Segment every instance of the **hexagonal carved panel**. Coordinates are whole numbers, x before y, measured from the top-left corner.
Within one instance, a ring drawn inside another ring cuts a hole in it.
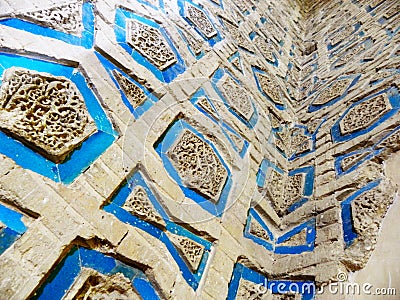
[[[159,30],[153,27],[132,19],[127,22],[127,43],[147,59],[155,66],[161,70],[165,70],[176,62],[177,60],[174,53],[168,44],[168,43],[162,34]]]
[[[49,8],[25,13],[20,15],[19,17],[28,21],[34,22],[47,27],[70,34],[81,35],[83,29],[82,18],[82,1],[78,1],[77,3],[70,3],[59,6]]]
[[[340,122],[340,130],[342,135],[349,134],[353,132],[367,128],[377,121],[384,114],[389,111],[392,107],[386,95],[378,95],[355,106],[351,109],[348,112]]]
[[[195,24],[196,28],[202,33],[209,39],[216,35],[217,33],[212,24],[203,11],[202,11],[193,5],[186,3],[186,8],[185,6],[187,18],[194,24]]]
[[[228,175],[227,171],[210,145],[209,145],[189,130],[184,130],[172,148],[168,151],[168,155],[183,181],[185,185],[205,196],[216,203],[227,179]]]
[[[54,76],[47,73],[33,71],[22,68],[10,68],[5,71],[0,91],[0,128],[7,133],[40,153],[47,158],[57,163],[61,162],[88,137],[97,130],[93,120],[89,115],[83,98],[75,84],[66,78]]]
[[[230,77],[227,77],[225,80],[218,84],[220,88],[226,99],[231,106],[233,110],[246,120],[249,121],[254,113],[254,109],[252,104],[251,97],[247,91],[237,83]]]

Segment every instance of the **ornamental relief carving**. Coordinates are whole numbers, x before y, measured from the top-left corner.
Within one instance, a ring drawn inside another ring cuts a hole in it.
[[[47,27],[70,34],[76,35],[80,36],[83,30],[82,19],[82,0],[75,3],[71,3],[63,5],[31,12],[27,12],[17,16],[27,21],[33,22],[43,26]]]
[[[192,272],[196,272],[201,262],[205,247],[190,239],[185,237],[172,234],[168,232],[167,233],[168,236],[177,249],[181,254],[189,268],[190,268]]]
[[[187,2],[186,1],[185,9],[187,18],[191,21],[202,34],[208,38],[206,39],[210,39],[213,37],[217,34],[217,32],[208,18],[204,12],[193,5]]]
[[[243,148],[245,143],[244,144],[244,140],[236,135],[232,133],[228,132],[228,134],[234,145],[237,147],[238,151],[242,151]]]
[[[355,46],[354,46],[351,48],[344,54],[334,63],[335,67],[343,66],[344,65],[348,62],[350,61],[356,56],[361,53],[366,49],[364,44],[359,44]]]
[[[333,36],[330,40],[331,45],[335,45],[347,38],[351,35],[354,30],[354,27],[351,25],[347,25],[347,26]]]
[[[389,136],[379,143],[378,148],[384,148],[392,150],[390,151],[395,151],[399,149],[400,147],[400,130],[397,130],[397,131],[393,133]]]
[[[234,25],[227,21],[224,21],[224,24],[227,28],[230,34],[232,35],[233,39],[239,46],[252,52],[254,51],[253,47],[251,45],[250,41],[243,36],[238,27]]]
[[[248,6],[245,4],[248,4],[246,0],[234,0],[233,2],[235,3],[242,13],[243,12],[244,12],[248,10]]]
[[[360,235],[367,235],[376,234],[379,229],[381,221],[385,215],[388,207],[392,200],[379,190],[379,188],[375,188],[370,190],[363,193],[351,202],[351,210],[353,221],[354,230]]]
[[[279,244],[279,246],[296,246],[303,245],[307,244],[307,228],[305,228],[298,233],[294,235],[285,241]]]
[[[257,284],[251,281],[246,280],[242,278],[240,280],[238,289],[236,297],[237,300],[250,300],[248,299],[257,300],[264,300],[269,299],[270,296],[267,289],[263,286],[259,284]]]
[[[253,219],[251,219],[249,233],[266,241],[270,241],[270,238],[267,232],[258,222]]]
[[[113,74],[122,90],[129,101],[130,104],[135,108],[136,108],[144,103],[147,99],[147,97],[142,89],[141,89],[135,84],[128,79],[120,73],[114,69]]]
[[[341,96],[346,91],[353,80],[352,78],[346,78],[348,79],[343,79],[334,81],[333,83],[326,88],[320,93],[318,94],[312,104],[315,105],[323,105]]]
[[[203,42],[197,39],[190,33],[189,33],[184,34],[184,35],[190,47],[195,55],[199,55],[201,52],[203,48]]]
[[[374,8],[379,5],[379,4],[383,2],[383,0],[373,0],[369,1],[366,2],[369,2],[369,6],[372,8]]]
[[[229,174],[214,151],[211,146],[189,130],[185,129],[181,134],[175,143],[170,149],[167,154],[183,182],[189,188],[194,190],[213,202],[217,202]]]
[[[136,186],[127,199],[122,207],[124,209],[134,215],[142,219],[151,223],[166,225],[163,219],[158,213],[153,206],[149,198],[145,189],[141,186]]]
[[[301,199],[303,195],[304,186],[305,182],[305,178],[304,174],[296,174],[292,176],[275,171],[277,170],[272,170],[269,177],[266,182],[265,188],[267,192],[267,195],[271,202],[278,215],[281,216],[287,214],[287,209]]]
[[[177,62],[177,58],[160,30],[136,20],[131,19],[127,21],[126,29],[127,35],[126,42],[133,48],[147,59],[156,67],[163,71]]]
[[[304,179],[304,175],[302,174],[296,174],[288,177],[287,182],[285,186],[285,199],[289,206],[293,204],[301,199],[303,195]]]
[[[353,155],[349,156],[345,158],[341,161],[341,168],[343,171],[347,171],[348,170],[352,167],[358,162],[360,161],[368,155],[370,154],[369,152],[366,152],[362,153],[357,153]]]
[[[400,5],[399,3],[395,3],[397,4],[391,6],[390,8],[386,9],[385,10],[384,16],[387,20],[388,19],[399,13],[400,9]]]
[[[205,111],[212,116],[215,120],[219,120],[219,117],[216,111],[205,97],[201,97],[197,102],[198,105]]]
[[[253,42],[254,42],[255,46],[258,48],[261,53],[268,61],[273,62],[275,61],[271,47],[266,40],[264,40],[260,37],[256,37],[258,38],[255,38]]]
[[[236,57],[237,58],[235,58],[231,61],[232,65],[238,69],[238,70],[242,71],[242,68],[240,63],[240,59]]]
[[[249,121],[254,113],[254,110],[252,102],[252,98],[247,91],[236,82],[229,76],[226,76],[225,80],[219,82],[218,86],[221,91],[233,110],[246,120]]]
[[[260,86],[263,92],[275,103],[279,105],[284,105],[283,98],[283,94],[281,89],[278,83],[273,77],[272,75],[267,75],[260,73],[256,72],[256,76]]]
[[[392,109],[392,107],[386,94],[381,94],[362,102],[351,108],[339,123],[341,135],[345,135],[367,128],[373,124],[381,118],[384,114]]]
[[[104,299],[139,300],[141,298],[132,287],[132,284],[129,279],[125,277],[122,273],[118,273],[111,275],[104,275],[99,272],[89,268],[82,268],[81,272],[63,299],[72,299],[83,300],[90,299],[97,300]]]
[[[313,142],[309,135],[304,134],[304,130],[297,127],[294,127],[289,130],[285,129],[279,133],[279,135],[285,145],[285,154],[290,156],[296,154],[298,155],[307,152],[311,151],[313,147]],[[278,148],[278,144],[277,145]]]
[[[64,77],[59,77],[22,68],[11,68],[4,71],[2,84],[0,88],[0,129],[37,151],[47,158],[57,163],[62,162],[68,155],[97,129],[87,110],[84,100],[78,89],[73,82]]]

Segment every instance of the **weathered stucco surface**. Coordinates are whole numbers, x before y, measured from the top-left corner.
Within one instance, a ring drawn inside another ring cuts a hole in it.
[[[381,299],[397,299],[400,292],[399,233],[397,221],[400,210],[398,190],[400,185],[399,3],[395,0],[296,1],[292,0],[36,0],[24,1],[0,0],[0,299],[140,299],[378,299],[379,295],[354,295],[344,292],[317,294],[321,286],[371,283],[371,293],[378,288],[396,288],[397,295],[387,295]]]

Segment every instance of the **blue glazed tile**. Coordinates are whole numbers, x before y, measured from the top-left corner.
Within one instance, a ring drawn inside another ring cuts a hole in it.
[[[240,264],[236,263],[234,269],[231,280],[229,284],[229,288],[228,293],[227,300],[235,300],[236,298],[237,291],[239,286],[240,279],[242,276],[242,274],[244,266]]]
[[[170,241],[165,233],[164,232],[160,240],[165,244],[168,250],[178,265],[182,275],[186,280],[189,285],[190,285],[195,291],[198,287],[199,282],[196,279],[194,275],[189,268],[183,259],[180,254],[171,241]]]
[[[137,171],[120,187],[113,197],[110,203],[103,207],[104,210],[116,216],[121,221],[141,229],[145,231],[155,237],[160,238],[162,231],[155,226],[147,222],[142,220],[123,209],[122,207],[132,191],[135,186],[139,185],[144,188],[152,204],[155,209],[161,216],[164,220],[168,220],[169,218],[166,212],[157,200],[154,194],[147,184],[145,180],[139,171]]]
[[[161,239],[165,244],[173,257],[177,263],[181,271],[183,276],[189,284],[195,290],[197,289],[202,276],[205,270],[212,244],[212,243],[201,238],[195,235],[182,227],[171,222],[167,222],[167,230],[172,233],[178,235],[188,238],[201,245],[204,246],[204,252],[198,268],[195,273],[191,271],[177,249],[175,247],[166,234],[163,233]]]
[[[221,78],[226,74],[232,78],[237,84],[241,85],[240,81],[233,76],[229,71],[222,69],[218,69],[214,74],[214,75],[211,80],[212,85],[214,89],[222,100],[223,100],[224,104],[233,115],[248,127],[252,129],[257,124],[258,120],[258,112],[256,107],[253,101],[252,100],[252,104],[254,111],[254,112],[250,119],[251,120],[246,120],[239,115],[237,113],[231,106],[228,101],[224,96],[222,92],[218,87],[217,85]]]
[[[366,161],[371,159],[383,151],[383,149],[382,149],[375,150],[374,151],[372,147],[361,150],[354,151],[337,157],[335,157],[335,170],[338,177],[349,173],[355,170]],[[364,154],[364,157],[363,157],[353,165],[345,171],[342,167],[342,164],[343,160],[351,156],[358,154]]]
[[[190,46],[188,41],[183,33],[180,29],[177,29],[182,39],[185,41],[187,48],[193,57],[194,57],[198,60],[204,56],[205,54],[203,50],[201,50],[199,54],[196,55]]]
[[[153,73],[160,81],[168,83],[175,79],[178,75],[182,73],[186,70],[186,66],[183,60],[175,46],[173,44],[168,34],[165,29],[155,22],[151,20],[135,14],[121,7],[116,9],[114,32],[116,36],[117,41],[132,57],[137,62],[145,67]],[[138,52],[131,47],[127,44],[126,39],[126,23],[128,19],[133,19],[159,30],[174,53],[177,60],[173,65],[162,71],[156,67],[148,60]]]
[[[314,152],[316,148],[315,146],[316,142],[316,137],[319,129],[326,120],[324,117],[324,120],[323,118],[318,126],[317,126],[312,134],[308,131],[308,127],[301,125],[296,125],[293,127],[302,129],[303,133],[303,134],[307,136],[311,142],[312,146],[310,147],[312,148],[307,151],[299,153],[295,152],[295,153],[287,159],[290,161],[292,161],[298,158],[303,157],[309,154]],[[275,137],[278,138],[278,137],[275,133]]]
[[[199,237],[182,227],[170,221],[165,211],[156,199],[153,193],[147,184],[142,174],[138,171],[128,178],[126,183],[120,187],[112,199],[110,203],[103,207],[104,210],[116,216],[121,221],[143,230],[163,242],[177,263],[181,271],[184,278],[193,289],[197,289],[199,283],[204,272],[211,248],[212,243]],[[121,208],[133,189],[133,188],[138,185],[142,186],[146,191],[149,198],[157,212],[163,217],[166,224],[166,230],[170,231],[171,233],[186,237],[196,242],[204,247],[204,252],[198,268],[193,274],[175,247],[164,232],[155,226],[140,219]]]
[[[262,246],[269,251],[274,251],[274,241],[275,239],[272,233],[269,229],[268,227],[261,218],[256,212],[253,208],[250,208],[246,223],[245,229],[244,232],[244,237],[248,238],[252,240],[256,243]],[[267,233],[271,242],[267,242],[267,241],[256,236],[250,233],[250,225],[252,221],[253,218]]]
[[[255,81],[257,85],[257,87],[261,94],[269,100],[274,106],[280,110],[286,110],[286,106],[284,105],[278,104],[273,101],[272,100],[263,90],[257,78],[256,73],[258,73],[266,75],[266,72],[265,72],[260,69],[256,67],[252,67],[253,76]]]
[[[278,294],[293,293],[300,294],[302,300],[309,300],[314,299],[314,295],[316,291],[316,287],[314,281],[300,281],[278,280],[271,280],[262,274],[248,268],[236,262],[231,280],[229,284],[228,295],[227,300],[232,300],[236,299],[240,281],[242,278],[249,281],[262,286],[268,289],[265,294],[269,293]]]
[[[52,162],[46,159],[40,155],[29,148],[25,147],[22,143],[8,136],[2,132],[0,132],[0,153],[12,159],[19,165],[24,168],[32,170],[57,182],[60,181],[57,166]]]
[[[43,36],[60,40],[69,44],[75,45],[82,46],[88,49],[92,48],[93,44],[94,26],[94,17],[93,4],[89,2],[85,2],[82,7],[82,21],[84,30],[81,37],[66,33],[50,28],[35,24],[28,21],[21,20],[16,18],[10,17],[0,20],[0,24],[29,32],[33,34]]]
[[[75,279],[79,274],[81,270],[79,254],[79,251],[77,247],[73,247],[73,248],[67,255],[56,267],[52,272],[50,276],[42,285],[32,298],[32,299],[51,300],[61,299],[68,290],[75,280]]]
[[[214,27],[213,23],[210,19],[208,15],[202,7],[195,3],[190,0],[178,0],[179,12],[181,16],[188,24],[192,26],[197,33],[206,41],[207,41],[210,46],[213,47],[214,45],[222,40],[222,37],[216,27]],[[206,37],[196,26],[190,19],[186,17],[185,10],[185,3],[190,3],[188,4],[192,5],[204,13],[206,17],[210,22],[217,34],[214,36],[210,38]]]
[[[221,126],[224,125],[223,121],[219,120],[221,119],[219,114],[212,101],[205,92],[204,89],[201,88],[194,94],[190,100],[190,101],[196,108],[197,109],[205,115],[213,122]],[[202,107],[199,103],[200,98],[206,98],[206,99],[208,103],[212,108],[212,112],[214,115],[211,114]]]
[[[142,299],[151,300],[158,300],[160,299],[152,286],[148,280],[145,280],[141,278],[137,278],[133,280],[132,284],[135,289],[141,295]]]
[[[138,270],[136,269],[134,269],[123,263],[118,261],[115,261],[115,267],[108,273],[111,275],[118,274],[116,273],[121,273],[127,278],[132,281],[134,278],[142,276],[145,278],[146,278],[144,274]]]
[[[399,111],[400,107],[400,97],[399,93],[397,89],[392,87],[372,95],[365,98],[357,102],[352,104],[344,113],[333,126],[331,130],[332,138],[335,143],[340,142],[347,141],[359,136],[367,133],[393,116]],[[361,104],[363,102],[383,94],[386,94],[392,107],[392,109],[385,113],[375,122],[366,128],[353,132],[348,134],[342,135],[340,129],[340,123],[342,119],[346,117],[349,112],[356,106]]]
[[[105,211],[110,213],[114,215],[121,221],[130,225],[138,228],[159,239],[162,233],[162,230],[147,222],[140,219],[128,212],[122,208],[112,203],[103,208]]]
[[[237,59],[239,60],[239,64],[241,67],[241,69],[239,69],[235,66],[233,65],[234,68],[239,71],[243,74],[242,60],[240,54],[238,50],[237,52],[235,52],[232,56],[228,58],[228,61],[232,63],[233,60]]]
[[[99,131],[95,133],[78,148],[77,148],[65,162],[57,165],[57,169],[60,177],[59,178],[60,181],[66,184],[72,183],[75,178],[80,174],[98,158],[107,148],[111,146],[116,139],[114,135],[107,134],[103,132]]]
[[[21,234],[7,227],[0,230],[0,255],[6,250],[17,240],[21,237]]]
[[[340,80],[349,78],[353,78],[353,80],[344,92],[343,94],[331,100],[323,105],[315,105],[313,104],[315,100],[314,100],[308,108],[309,113],[310,112],[314,112],[324,107],[330,106],[342,100],[347,94],[350,89],[357,83],[361,76],[362,75],[352,75],[348,76],[343,76],[338,78],[337,80]],[[330,87],[333,83],[330,83],[326,88],[321,91],[318,95],[321,93],[326,89]]]
[[[314,219],[298,226],[281,236],[276,240],[277,244],[275,248],[275,253],[282,254],[297,254],[305,252],[314,251],[314,245],[316,234],[315,225],[315,221]],[[307,230],[306,240],[306,244],[302,245],[290,246],[280,246],[278,245],[290,239],[293,236],[299,233],[305,229]]]
[[[302,199],[298,201],[288,208],[287,210],[289,213],[294,211],[300,207],[304,204],[310,199],[307,198],[302,198]]]
[[[205,247],[206,250],[211,250],[212,244],[212,243],[208,241],[203,239],[184,228],[172,222],[168,222],[166,227],[168,231],[172,232],[171,233],[187,237],[201,245]]]
[[[90,268],[95,270],[105,275],[110,275],[112,270],[116,267],[116,262],[114,258],[105,255],[97,251],[84,248],[79,248],[80,260],[81,267]]]
[[[23,215],[10,209],[5,206],[1,204],[0,205],[0,221],[9,228],[19,234],[23,234],[27,229],[26,225],[22,222],[22,219]]]
[[[52,272],[49,277],[39,288],[32,298],[33,299],[47,299],[55,300],[62,299],[74,282],[80,273],[83,267],[95,270],[104,275],[112,275],[119,272],[132,281],[132,285],[143,299],[159,299],[158,295],[149,281],[143,272],[118,261],[116,259],[94,250],[92,250],[81,247],[74,246],[66,256],[56,267]]]
[[[70,183],[79,175],[96,159],[114,142],[118,134],[113,128],[112,124],[106,115],[98,100],[88,86],[85,79],[78,69],[63,65],[25,57],[16,55],[6,54],[0,53],[0,61],[5,68],[18,67],[22,67],[41,72],[49,73],[55,76],[64,76],[74,82],[82,95],[89,113],[93,119],[99,131],[93,134],[71,153],[69,157],[62,163],[56,164],[45,158],[24,145],[20,142],[0,132],[0,143],[1,141],[0,153],[9,157],[22,167],[31,170],[49,178],[57,182]]]
[[[190,198],[199,204],[204,209],[216,216],[221,216],[224,210],[232,183],[230,170],[222,158],[213,144],[207,141],[202,134],[184,121],[180,120],[175,122],[162,137],[162,139],[155,144],[155,150],[160,156],[163,162],[165,168],[170,175],[179,185],[186,197]],[[218,202],[214,203],[193,190],[187,187],[183,184],[182,180],[172,164],[167,154],[167,152],[172,145],[183,130],[184,129],[188,129],[208,144],[209,144],[216,154],[227,172],[228,176],[220,196]]]
[[[311,196],[313,192],[314,187],[314,183],[315,169],[313,166],[308,166],[289,171],[288,176],[293,176],[297,174],[305,174],[305,184],[303,194],[305,196]]]
[[[118,88],[123,102],[127,107],[135,118],[138,119],[141,115],[152,107],[154,103],[158,101],[158,98],[151,93],[142,85],[135,81],[123,71],[119,68],[109,61],[103,56],[97,52],[94,52],[106,70],[112,80],[116,86]],[[131,104],[117,80],[112,71],[116,71],[126,78],[130,82],[135,85],[143,91],[147,98],[142,104],[135,108]]]
[[[288,232],[277,238],[275,238],[273,234],[263,220],[253,208],[250,208],[246,224],[244,233],[244,237],[248,238],[252,240],[256,243],[262,246],[267,250],[275,253],[282,254],[299,254],[308,251],[312,251],[314,248],[314,244],[316,236],[315,220],[313,219],[302,224],[294,228]],[[306,244],[302,245],[290,246],[279,246],[279,244],[289,239],[300,232],[305,229],[307,230],[306,239]],[[253,218],[267,233],[271,242],[265,241],[265,240],[251,234],[250,233],[250,225]]]
[[[351,210],[351,205],[352,201],[362,194],[376,187],[380,184],[381,180],[377,180],[369,183],[365,186],[354,193],[341,203],[342,212],[341,213],[344,238],[347,248],[351,245],[358,236],[354,230],[352,217]]]
[[[221,127],[223,131],[224,134],[229,141],[234,150],[238,153],[241,158],[245,157],[244,156],[247,152],[249,146],[249,142],[248,141],[243,139],[239,134],[230,127],[224,123],[221,123]],[[237,137],[243,141],[243,145],[242,149],[239,149],[236,145],[232,139],[227,133],[228,132],[229,132]]]

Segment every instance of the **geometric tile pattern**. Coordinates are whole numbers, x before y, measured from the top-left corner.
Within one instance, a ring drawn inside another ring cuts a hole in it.
[[[75,0],[61,3],[33,0],[3,2],[0,15],[0,266],[0,294],[7,299],[115,298],[120,299],[243,299],[258,298],[313,299],[316,287],[342,279],[337,276],[367,268],[370,257],[381,253],[377,244],[385,230],[396,228],[387,214],[392,214],[397,187],[395,170],[400,144],[398,45],[398,3],[393,0],[294,1],[210,0],[189,1],[137,0],[133,1]],[[392,259],[389,267],[395,270],[397,259]],[[386,257],[378,262],[385,270]]]
[[[213,144],[205,140],[204,136],[194,128],[182,120],[178,120],[172,124],[167,132],[163,135],[163,139],[157,142],[155,146],[155,151],[159,154],[168,173],[178,184],[187,197],[194,201],[211,214],[218,216],[222,215],[232,183],[230,176],[231,172]],[[199,178],[204,178],[204,180],[199,180]]]
[[[260,299],[272,294],[275,298],[281,296],[287,298],[299,294],[302,300],[313,299],[316,292],[315,284],[311,281],[298,281],[276,280],[272,280],[262,275],[239,263],[236,263],[230,284],[227,299],[247,299],[256,295]]]
[[[25,13],[6,17],[0,21],[0,24],[16,28],[21,30],[25,30],[34,34],[57,39],[70,44],[82,46],[88,49],[93,48],[94,34],[94,6],[92,2],[86,1],[61,5],[34,11],[28,11]]]
[[[117,190],[110,202],[103,207],[104,210],[114,215],[123,222],[140,229],[163,242],[181,270],[183,276],[191,287],[196,290],[198,287],[208,261],[212,243],[204,239],[197,236],[188,230],[171,221],[171,218],[159,202],[159,195],[152,191],[148,184],[145,176],[138,170]]]
[[[0,149],[1,153],[15,160],[18,164],[53,180],[57,182],[70,183],[115,141],[117,134],[94,93],[88,86],[79,68],[72,67],[16,55],[0,54],[0,61],[1,65],[0,72],[4,79],[3,88],[7,83],[7,70],[14,68],[24,68],[24,72],[33,76],[46,76],[41,79],[47,81],[46,85],[41,87],[42,91],[34,88],[28,80],[24,86],[22,80],[19,86],[21,93],[28,89],[26,100],[37,98],[41,102],[32,106],[32,102],[26,106],[30,108],[25,116],[25,120],[16,121],[14,127],[22,128],[20,123],[24,121],[27,125],[25,133],[18,133],[7,125],[1,126],[7,130],[0,132],[1,143],[5,146]],[[30,135],[29,130],[33,130],[39,134],[46,134],[41,139],[45,142],[39,145],[40,139]],[[68,98],[63,93],[69,86],[74,90],[75,96]],[[12,114],[11,103],[8,99],[5,108],[8,114]],[[74,136],[74,131],[82,134],[68,141],[68,136]],[[72,124],[66,133],[61,132],[68,124]],[[33,149],[39,149],[39,154],[25,145],[33,145]],[[28,122],[35,122],[40,122],[32,127]],[[58,111],[53,108],[59,101]],[[57,150],[63,145],[65,150]],[[85,119],[88,125],[84,130]],[[21,97],[17,102],[22,103]],[[53,141],[49,138],[53,134]],[[10,135],[4,134],[10,131]]]

